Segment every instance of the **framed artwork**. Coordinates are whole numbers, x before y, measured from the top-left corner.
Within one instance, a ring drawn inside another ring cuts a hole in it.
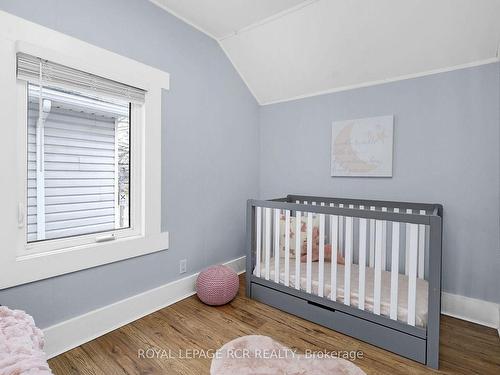
[[[393,157],[393,145],[394,115],[383,116],[343,121],[334,121],[332,125],[331,168],[331,176],[338,177],[392,177]]]

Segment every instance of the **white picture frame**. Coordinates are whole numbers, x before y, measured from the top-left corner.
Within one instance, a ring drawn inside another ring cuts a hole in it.
[[[338,121],[333,121],[332,126],[331,161],[331,177],[392,177],[393,173],[393,148],[394,116],[391,115],[366,118]]]

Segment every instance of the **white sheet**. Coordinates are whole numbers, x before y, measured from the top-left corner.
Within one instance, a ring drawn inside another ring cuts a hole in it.
[[[416,323],[416,326],[425,327],[427,323],[428,289],[428,284],[426,280],[421,279],[417,279]],[[399,273],[398,282],[398,310],[397,317],[399,321],[407,323],[408,287],[408,276]],[[382,271],[381,311],[381,315],[389,316],[390,310],[390,289],[391,273],[386,271]],[[365,277],[365,310],[373,312],[374,278],[374,269],[366,266]],[[359,266],[354,264],[351,267],[351,279],[350,286],[351,306],[358,307]],[[338,265],[337,270],[337,302],[344,303],[344,265]],[[331,266],[330,262],[325,262],[325,274],[324,297],[331,299],[331,286],[330,284]],[[318,286],[319,262],[312,262],[312,293],[317,295],[318,291]],[[306,285],[306,263],[301,263],[300,279],[300,288],[305,291]],[[295,288],[295,259],[290,259],[290,274],[289,281],[290,287]],[[285,268],[284,259],[280,257],[280,283],[284,285],[285,275]],[[269,263],[270,273],[270,280],[274,282],[274,273],[275,261],[273,257]],[[265,276],[265,262],[261,263],[261,277]]]

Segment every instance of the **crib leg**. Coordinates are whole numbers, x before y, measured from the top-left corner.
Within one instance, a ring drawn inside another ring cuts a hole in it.
[[[432,217],[430,225],[430,245],[433,252],[430,254],[429,271],[430,276],[428,281],[429,285],[428,309],[427,342],[427,366],[436,369],[439,367],[439,351],[440,323],[441,301],[441,273],[442,251],[442,221],[441,217]],[[442,216],[442,206],[440,209]]]
[[[252,297],[251,292],[251,271],[248,270],[253,270],[253,258],[255,255],[255,250],[253,245],[255,241],[254,240],[254,227],[255,209],[250,200],[247,203],[246,231],[246,268],[245,279],[246,283],[245,288],[247,297],[250,298]]]

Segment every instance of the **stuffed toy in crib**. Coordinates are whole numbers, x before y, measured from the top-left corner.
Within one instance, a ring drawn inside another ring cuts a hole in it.
[[[294,258],[299,255],[302,263],[307,261],[307,217],[302,216],[301,219],[300,245],[301,244],[300,254],[297,254],[296,243],[296,217],[290,217],[290,259]],[[312,234],[313,232],[312,247],[312,261],[319,261],[319,215],[313,215],[313,219],[312,221],[313,227]],[[285,257],[285,215],[281,215],[280,220],[280,242],[281,256]],[[325,244],[324,251],[325,257],[325,261],[331,261],[332,255],[332,244]],[[337,264],[344,264],[344,258],[338,251],[337,258]]]

